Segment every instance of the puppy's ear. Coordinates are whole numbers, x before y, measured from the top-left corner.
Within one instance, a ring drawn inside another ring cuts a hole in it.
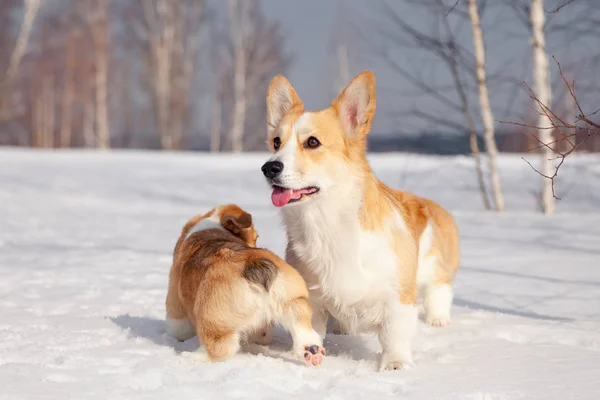
[[[242,231],[251,227],[252,225],[252,215],[246,212],[244,212],[237,217],[230,215],[226,215],[222,217],[221,221],[221,225],[226,229],[232,233],[237,236],[241,236]]]

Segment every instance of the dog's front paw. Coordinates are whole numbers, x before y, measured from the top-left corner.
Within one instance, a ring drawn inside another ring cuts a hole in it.
[[[410,357],[402,356],[394,356],[383,353],[382,357],[380,362],[379,371],[388,371],[406,369],[412,367],[414,367],[414,363]]]
[[[407,365],[406,363],[399,361],[394,361],[390,362],[381,369],[382,370],[386,371],[397,370],[405,369]]]
[[[311,366],[320,366],[324,358],[326,351],[323,347],[316,345],[310,345],[304,346],[304,358],[306,365]]]
[[[426,323],[434,327],[444,327],[451,324],[451,321],[449,317],[440,317],[436,318],[427,318]]]

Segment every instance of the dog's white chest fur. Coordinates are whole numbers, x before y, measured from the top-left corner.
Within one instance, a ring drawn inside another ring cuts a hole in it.
[[[385,232],[367,232],[361,228],[355,211],[346,216],[331,212],[331,207],[315,207],[317,204],[306,207],[300,214],[292,209],[284,214],[284,221],[295,224],[290,233],[290,244],[293,255],[301,261],[298,267],[306,269],[301,272],[305,278],[312,296],[317,296],[329,313],[341,322],[350,331],[370,330],[382,320],[385,306],[389,299],[396,297],[397,265],[398,261],[391,245],[390,235]],[[323,211],[329,208],[329,214]]]

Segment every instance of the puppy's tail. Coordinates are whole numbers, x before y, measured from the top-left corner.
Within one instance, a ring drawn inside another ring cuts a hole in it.
[[[207,214],[198,214],[187,221],[182,230],[174,248],[173,253],[173,259],[175,259],[180,248],[188,233],[192,228],[195,225],[203,218],[205,218]]]
[[[270,290],[272,284],[276,277],[278,272],[277,268],[273,262],[267,258],[263,257],[264,258],[256,258],[248,261],[243,271],[243,277],[250,282],[258,285],[264,288],[267,292]]]

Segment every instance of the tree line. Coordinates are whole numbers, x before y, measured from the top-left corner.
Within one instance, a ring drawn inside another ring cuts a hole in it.
[[[172,150],[209,148],[214,151],[224,150],[237,152],[263,148],[263,136],[247,132],[264,132],[266,109],[262,98],[271,77],[286,70],[292,58],[284,51],[284,40],[279,23],[265,18],[258,0],[233,0],[211,2],[202,0],[3,0],[0,5],[0,144],[49,148],[64,147],[88,147],[101,149],[131,147]]]
[[[264,150],[266,88],[273,75],[286,72],[293,59],[286,49],[281,25],[265,16],[260,0],[4,0],[0,2],[0,144],[49,148],[138,148],[176,150],[245,151]],[[398,145],[424,152],[443,147],[442,153],[468,148],[473,158],[482,201],[486,209],[505,209],[496,159],[498,151],[539,152],[539,166],[530,165],[543,177],[540,193],[545,214],[554,213],[554,181],[564,160],[575,151],[600,151],[600,128],[597,123],[600,63],[600,10],[594,0],[383,0],[371,3],[377,20],[371,25],[363,14],[354,22],[343,0],[337,0],[329,51],[331,91],[333,97],[360,68],[360,56],[377,57],[413,89],[412,93],[401,93],[403,102],[391,102],[392,110],[378,109],[379,116],[398,119],[398,129],[385,137],[372,138],[375,150],[398,149]],[[503,26],[509,27],[504,35],[517,35],[529,44],[528,54],[504,62],[528,67],[530,79],[522,81],[489,61],[491,33]],[[403,134],[414,119],[427,122],[418,139]],[[565,59],[552,58],[547,47],[563,41]],[[505,109],[492,105],[499,93],[511,91]],[[508,19],[492,19],[503,10],[509,10]],[[412,23],[413,15],[421,15],[420,24]],[[585,50],[573,57],[575,46]],[[525,94],[529,102],[516,101]],[[458,137],[444,136],[453,131]]]

